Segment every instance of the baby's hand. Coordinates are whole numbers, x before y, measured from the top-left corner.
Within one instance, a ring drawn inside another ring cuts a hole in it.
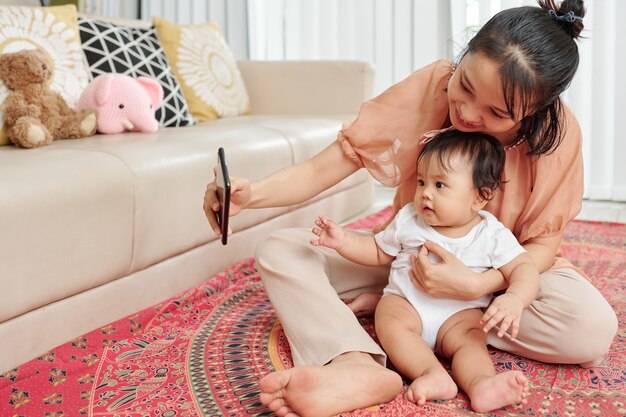
[[[510,293],[505,293],[495,298],[482,317],[480,323],[484,325],[483,330],[487,332],[500,323],[497,335],[502,338],[506,331],[510,328],[510,335],[513,340],[517,337],[521,315],[524,308],[522,300],[514,294]]]
[[[324,246],[333,249],[337,249],[347,234],[342,228],[330,219],[319,215],[315,222],[317,227],[312,229],[312,231],[318,238],[311,239],[310,243],[315,246]]]

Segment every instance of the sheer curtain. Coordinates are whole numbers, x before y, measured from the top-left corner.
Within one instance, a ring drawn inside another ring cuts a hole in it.
[[[247,0],[131,0],[139,2],[141,14],[140,18],[149,21],[152,16],[158,16],[182,24],[193,24],[211,21],[217,24],[225,38],[234,55],[238,59],[247,59],[249,55],[248,42],[249,37],[248,28]],[[104,0],[108,1],[117,1],[121,3],[121,0]],[[129,0],[124,0],[124,3],[130,3]]]
[[[623,130],[619,128],[618,123],[626,118],[626,83],[624,79],[624,68],[626,68],[626,37],[623,32],[618,31],[618,18],[626,15],[626,3],[618,0],[586,0],[588,12],[585,22],[584,38],[580,43],[581,59],[580,68],[572,85],[565,97],[578,116],[584,135],[584,151],[586,171],[586,197],[590,199],[626,201],[626,136]]]
[[[293,60],[311,60],[326,59],[359,60],[370,62],[376,69],[374,93],[379,93],[389,86],[405,77],[414,70],[439,58],[451,57],[450,38],[450,3],[443,1],[417,0],[248,0],[250,31],[250,59]]]
[[[355,59],[370,62],[376,69],[375,94],[410,74],[414,70],[439,58],[453,59],[482,24],[501,9],[523,5],[537,5],[534,0],[454,0],[442,1],[420,0],[248,0],[250,59],[294,60],[313,59]],[[626,65],[626,36],[617,28],[618,16],[626,16],[626,2],[617,0],[586,0],[587,13],[583,37],[579,42],[581,60],[578,72],[564,99],[572,107],[580,122],[584,138],[585,180],[585,197],[590,199],[626,201],[626,136],[618,126],[618,120],[626,120],[626,81],[623,76]]]

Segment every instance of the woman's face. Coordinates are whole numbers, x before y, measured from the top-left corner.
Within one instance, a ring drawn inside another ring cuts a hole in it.
[[[498,64],[479,53],[468,53],[461,61],[448,82],[449,115],[452,125],[458,130],[467,132],[476,131],[489,134],[497,138],[504,146],[511,145],[518,127],[519,119],[513,120],[507,109],[501,86]]]

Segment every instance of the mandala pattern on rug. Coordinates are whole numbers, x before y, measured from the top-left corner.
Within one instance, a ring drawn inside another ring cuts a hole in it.
[[[259,402],[258,380],[267,373],[293,366],[288,343],[273,310],[250,257],[181,295],[153,307],[84,335],[0,376],[0,416],[68,416],[190,416],[272,416],[271,412]],[[492,349],[490,354],[498,372],[506,370],[521,370],[530,378],[531,396],[525,407],[511,406],[486,414],[490,416],[626,416],[626,225],[574,222],[566,230],[562,253],[586,271],[617,312],[620,328],[609,353],[600,366],[586,370],[576,366],[544,364]],[[424,407],[409,403],[400,394],[389,403],[341,414],[346,417],[393,416],[475,416],[465,395],[461,392],[454,400],[429,402]],[[380,213],[356,223],[352,227],[368,227],[386,214]],[[375,338],[373,323],[368,319],[361,319],[363,327]]]

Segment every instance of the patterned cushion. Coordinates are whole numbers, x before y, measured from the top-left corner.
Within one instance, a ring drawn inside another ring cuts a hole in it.
[[[169,22],[154,16],[153,21],[167,56],[181,85],[193,116],[200,121],[220,117],[241,115],[249,112],[249,97],[235,59],[229,47],[216,25],[211,23],[192,25],[181,25]]]
[[[181,126],[193,124],[193,120],[177,79],[173,74],[166,56],[160,43],[155,28],[145,29],[120,26],[107,22],[80,17],[78,23],[84,53],[87,60],[92,77],[105,73],[121,73],[134,77],[143,76],[155,79],[162,85],[164,92],[163,104],[157,109],[155,116],[162,127]]]
[[[38,48],[43,49],[49,56],[54,65],[54,75],[51,82],[51,88],[61,94],[68,104],[73,107],[89,81],[89,73],[84,61],[77,25],[77,13],[74,5],[42,8],[36,8],[20,6],[0,6],[0,54]],[[0,80],[0,106],[4,101],[10,92]],[[0,145],[8,143],[3,127],[0,134]]]

